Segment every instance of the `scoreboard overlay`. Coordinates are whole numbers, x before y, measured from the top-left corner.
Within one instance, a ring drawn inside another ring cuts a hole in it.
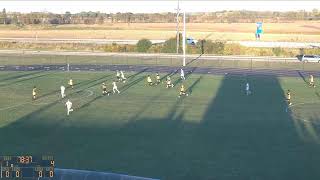
[[[53,178],[54,176],[54,168],[55,164],[54,157],[52,156],[31,156],[28,155],[24,156],[0,156],[0,166],[1,170],[0,179],[22,179],[29,178],[33,179],[38,178]]]

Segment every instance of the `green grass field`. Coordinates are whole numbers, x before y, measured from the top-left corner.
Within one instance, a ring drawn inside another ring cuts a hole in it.
[[[320,95],[319,88],[309,88],[301,78],[215,76],[194,74],[190,75],[184,83],[187,87],[190,95],[184,98],[177,98],[180,83],[178,74],[171,76],[176,85],[173,89],[166,89],[163,84],[152,87],[146,85],[146,74],[137,72],[128,73],[128,82],[117,84],[121,93],[109,96],[101,96],[101,82],[107,82],[111,90],[111,82],[115,76],[115,72],[60,72],[46,71],[44,72],[0,72],[0,128],[1,154],[27,154],[36,155],[49,154],[55,156],[57,167],[62,168],[84,169],[119,173],[170,180],[238,179],[270,180],[301,179],[316,180],[320,178],[318,167],[320,160]],[[73,90],[68,88],[66,93],[73,103],[75,111],[67,118],[64,101],[59,98],[59,88],[62,84],[66,85],[71,76],[76,84]],[[292,89],[293,105],[287,112],[284,94],[287,89]],[[31,102],[31,91],[35,84],[39,89],[39,99]],[[253,94],[249,96],[244,95],[244,86],[246,81],[250,82]]]

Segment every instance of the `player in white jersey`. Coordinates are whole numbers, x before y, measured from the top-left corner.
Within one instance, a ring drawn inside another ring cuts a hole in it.
[[[120,91],[118,89],[115,81],[112,82],[113,88],[113,95],[116,91],[119,95]]]
[[[73,111],[72,106],[72,102],[68,99],[66,103],[65,104],[66,108],[67,106],[67,115],[69,115],[71,111],[72,112]]]
[[[180,76],[182,80],[185,80],[184,72],[183,69],[180,69]]]
[[[61,96],[63,99],[66,95],[65,94],[65,87],[63,85],[60,87],[61,92]]]
[[[124,84],[126,81],[126,79],[124,75],[123,71],[120,71],[121,77],[121,82],[122,80]]]
[[[313,75],[310,75],[309,81],[309,85],[310,87],[314,87],[315,88],[316,87],[314,82],[314,78]]]
[[[121,81],[120,73],[118,69],[116,72],[116,75],[118,82]]]
[[[245,89],[246,93],[246,95],[250,95],[251,94],[250,87],[249,83],[247,81]]]
[[[172,84],[170,76],[167,76],[166,84],[166,88],[174,87],[174,84]]]

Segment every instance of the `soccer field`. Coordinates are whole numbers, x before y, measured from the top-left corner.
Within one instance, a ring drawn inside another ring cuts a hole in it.
[[[0,154],[9,154],[54,155],[57,168],[84,169],[119,173],[170,180],[239,179],[272,180],[297,179],[319,180],[320,176],[318,165],[320,161],[320,88],[309,88],[302,77],[244,76],[220,76],[192,74],[183,82],[189,93],[188,97],[178,98],[180,85],[179,74],[175,74],[170,77],[176,85],[171,89],[166,89],[165,84],[149,87],[146,83],[146,72],[127,72],[127,83],[117,83],[121,93],[108,96],[101,96],[101,82],[107,82],[108,90],[112,89],[111,83],[115,78],[115,72],[66,72],[46,71],[0,72],[0,136],[1,146]],[[67,99],[60,99],[60,85],[67,85],[69,78],[73,78],[75,85],[74,89],[66,88]],[[64,104],[68,98],[73,102],[74,112],[67,116]],[[288,109],[285,100],[285,91],[291,89],[293,106]],[[33,85],[37,86],[39,98],[35,101],[30,100]],[[244,90],[246,81],[250,83],[252,94],[246,97]],[[167,74],[161,74],[162,78]]]

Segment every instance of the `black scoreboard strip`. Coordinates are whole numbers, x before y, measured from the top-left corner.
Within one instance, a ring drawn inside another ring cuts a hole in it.
[[[31,178],[53,178],[54,176],[54,170],[55,162],[53,156],[0,156],[0,166],[1,170],[0,179],[20,179]]]

